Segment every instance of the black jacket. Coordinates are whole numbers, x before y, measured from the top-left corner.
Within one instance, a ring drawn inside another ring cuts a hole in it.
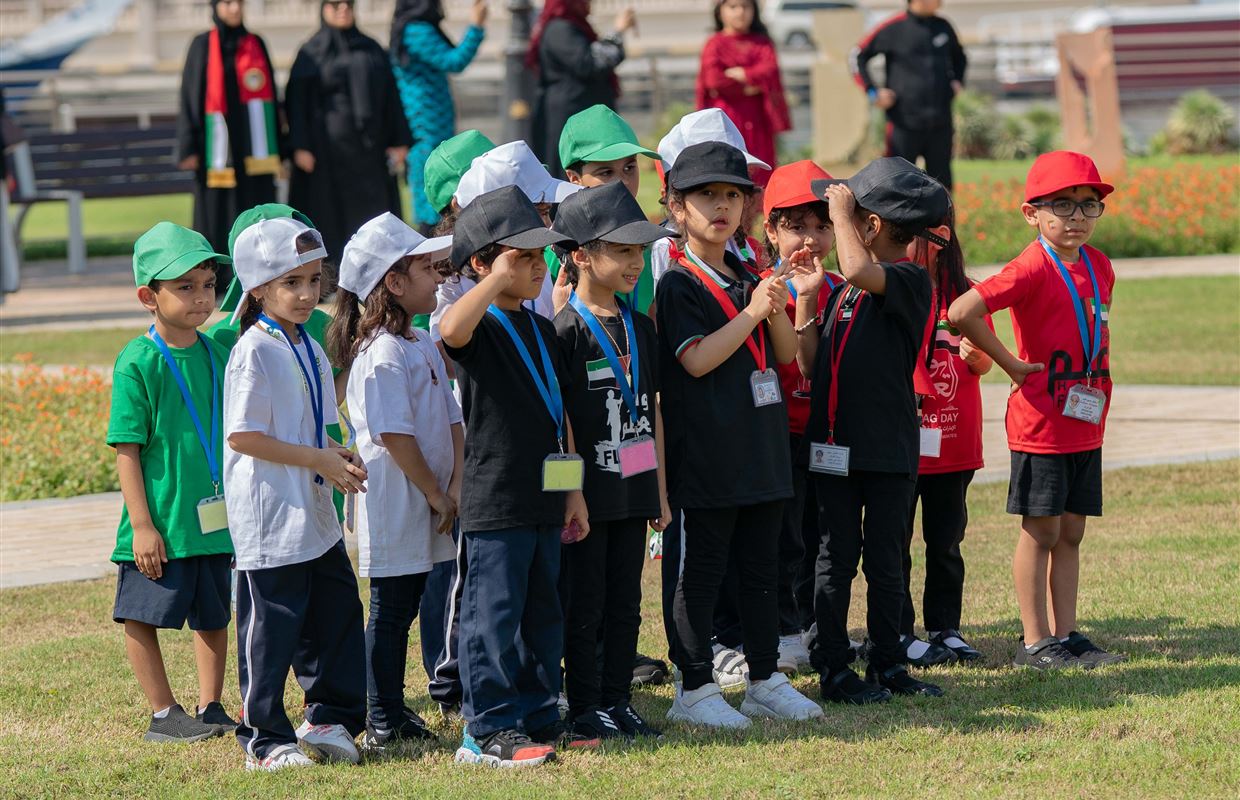
[[[947,20],[937,16],[925,17],[905,13],[897,15],[881,25],[860,43],[853,54],[853,72],[866,90],[877,88],[868,68],[868,62],[876,55],[884,55],[886,62],[886,87],[896,93],[896,104],[887,111],[888,120],[895,126],[917,130],[951,125],[952,80],[964,83],[967,59],[955,31]]]

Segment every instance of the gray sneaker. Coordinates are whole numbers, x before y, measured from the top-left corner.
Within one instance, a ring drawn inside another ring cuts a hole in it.
[[[174,704],[165,717],[159,718],[152,716],[149,728],[144,737],[146,741],[165,743],[188,743],[201,741],[219,735],[221,732],[218,726],[205,723],[187,714],[179,704]]]

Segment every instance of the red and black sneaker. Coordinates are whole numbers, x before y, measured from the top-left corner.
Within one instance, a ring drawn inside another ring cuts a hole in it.
[[[478,741],[465,729],[462,742],[455,755],[455,761],[461,763],[480,764],[497,768],[511,768],[537,766],[555,760],[555,747],[534,742],[526,735],[516,730],[500,730]]]
[[[553,746],[558,749],[567,749],[572,750],[597,748],[601,743],[601,737],[595,734],[581,732],[559,720],[530,733],[530,738],[536,743]]]

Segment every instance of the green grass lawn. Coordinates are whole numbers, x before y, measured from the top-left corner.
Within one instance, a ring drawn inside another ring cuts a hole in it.
[[[1113,345],[1113,369],[1117,382],[1148,384],[1240,385],[1240,277],[1229,276],[1176,278],[1123,281],[1122,276],[1116,292],[1116,309],[1111,318]],[[6,334],[0,337],[0,363],[12,363],[18,354],[31,353],[40,364],[110,365],[123,345],[138,333],[129,329],[98,329],[84,331]],[[1005,311],[996,318],[996,328],[1009,347],[1014,346],[1009,319]],[[1007,378],[996,368],[985,380],[1002,382]]]
[[[414,645],[407,680],[410,702],[435,725],[439,741],[360,768],[334,766],[274,775],[246,774],[236,742],[228,737],[189,747],[145,745],[143,700],[125,660],[121,630],[110,621],[112,580],[0,591],[0,705],[0,797],[382,797],[394,794],[430,798],[811,798],[833,796],[1235,797],[1240,781],[1240,627],[1236,613],[1236,589],[1240,582],[1240,462],[1114,471],[1106,475],[1107,516],[1090,522],[1084,551],[1080,605],[1082,628],[1102,644],[1130,655],[1127,663],[1093,673],[1033,674],[1008,667],[1019,630],[1009,574],[1015,520],[1002,513],[1004,485],[974,487],[965,553],[969,566],[964,630],[988,657],[985,666],[937,668],[929,674],[948,691],[944,699],[917,698],[864,709],[829,706],[821,724],[757,724],[746,733],[704,734],[669,725],[666,740],[567,755],[556,765],[530,771],[502,772],[452,764],[459,731],[430,710]],[[170,633],[162,640],[173,684],[184,704],[194,703],[193,655],[188,633]],[[659,611],[657,568],[647,564],[641,647],[650,654],[665,652]],[[659,724],[671,701],[670,687],[636,691],[637,708]],[[235,667],[231,662],[224,700],[230,710],[239,707]],[[290,680],[287,695],[290,718],[299,723],[300,693]],[[864,618],[864,595],[857,595],[852,617],[855,638]],[[816,697],[816,680],[803,675],[798,687]]]

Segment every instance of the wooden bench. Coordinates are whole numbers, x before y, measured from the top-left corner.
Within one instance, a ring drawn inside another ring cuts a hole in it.
[[[174,162],[176,138],[174,126],[164,126],[150,129],[115,129],[43,134],[9,147],[16,189],[10,200],[19,209],[15,222],[15,237],[20,244],[21,229],[31,205],[42,202],[63,202],[67,204],[69,234],[67,248],[70,273],[85,272],[85,241],[82,220],[82,203],[85,198],[113,198],[187,193],[193,189],[193,172],[178,170]]]

